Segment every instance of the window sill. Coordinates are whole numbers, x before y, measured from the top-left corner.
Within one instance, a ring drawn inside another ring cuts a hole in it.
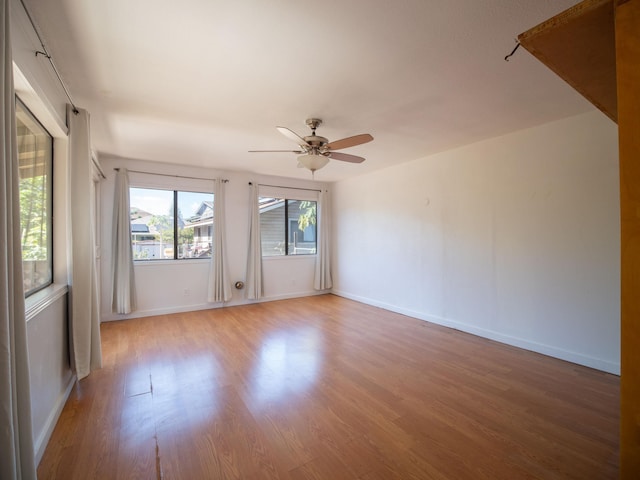
[[[211,258],[190,258],[188,259],[177,259],[145,260],[138,260],[133,262],[134,268],[140,267],[155,266],[179,265],[192,264],[207,264],[211,262]]]
[[[25,313],[26,321],[28,322],[54,303],[68,292],[68,286],[63,284],[53,284],[37,292],[25,299]]]
[[[298,255],[280,255],[264,256],[262,257],[263,261],[275,261],[288,260],[299,259],[297,260],[306,259],[315,259],[317,255],[315,254],[300,254]]]

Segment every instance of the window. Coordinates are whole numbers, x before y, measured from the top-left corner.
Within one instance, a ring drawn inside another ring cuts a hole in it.
[[[134,260],[190,259],[211,257],[213,242],[213,207],[214,197],[213,193],[208,193],[142,188],[130,188],[130,215],[133,256]]]
[[[25,295],[28,296],[52,283],[53,262],[52,227],[52,184],[53,138],[25,106],[20,100],[16,98],[17,141],[18,149],[21,241],[22,245],[23,279]]]
[[[259,197],[259,204],[262,251],[263,256],[276,256],[316,254],[316,201],[266,197]]]

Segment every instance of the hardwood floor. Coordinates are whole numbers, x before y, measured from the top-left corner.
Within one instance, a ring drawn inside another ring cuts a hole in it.
[[[58,423],[37,472],[40,479],[438,479],[605,479],[618,477],[619,377],[607,374],[469,335],[330,295],[108,323],[102,326],[104,367],[76,385]]]

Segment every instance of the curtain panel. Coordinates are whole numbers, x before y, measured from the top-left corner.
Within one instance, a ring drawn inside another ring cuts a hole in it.
[[[249,203],[250,218],[249,231],[249,248],[247,262],[246,280],[247,296],[248,299],[258,299],[262,298],[264,294],[262,268],[262,256],[260,226],[259,209],[259,185],[255,182],[250,183],[250,196]]]
[[[22,269],[22,263],[19,198],[19,176],[15,108],[15,94],[13,84],[13,68],[10,27],[10,0],[0,0],[1,18],[0,22],[2,79],[2,119],[0,123],[0,141],[2,152],[0,162],[0,238],[0,333],[0,478],[10,480],[27,480],[36,479],[36,470],[32,428],[30,385]]]
[[[100,314],[98,304],[99,292],[96,266],[95,237],[95,203],[93,171],[94,167],[90,139],[90,117],[88,111],[67,105],[67,121],[69,129],[70,173],[70,206],[71,214],[69,243],[71,247],[70,264],[71,264],[69,281],[71,310],[70,332],[72,353],[72,364],[79,380],[87,376],[93,370],[101,368],[102,364],[100,333]]]
[[[317,220],[319,234],[317,240],[317,250],[314,281],[314,289],[319,290],[331,289],[332,285],[331,269],[330,265],[331,261],[330,247],[331,231],[331,224],[332,222],[331,215],[330,194],[328,190],[323,190],[319,193],[317,207]]]
[[[128,314],[136,310],[136,297],[131,238],[130,213],[129,184],[128,171],[122,167],[116,174],[114,197],[114,210],[112,228],[112,246],[113,254],[111,267],[112,287],[112,312],[120,314]]]
[[[215,179],[214,184],[214,189],[213,250],[210,264],[209,277],[209,285],[208,302],[226,302],[231,300],[232,296],[228,278],[228,265],[226,259],[227,252],[226,248],[225,189],[226,181],[219,179]]]

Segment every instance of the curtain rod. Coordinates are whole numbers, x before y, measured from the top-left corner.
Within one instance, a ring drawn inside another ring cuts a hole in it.
[[[322,190],[306,188],[296,187],[291,187],[274,185],[262,184],[258,184],[258,186],[289,189],[300,190],[307,191],[322,192]],[[253,183],[249,181],[248,185],[253,185]]]
[[[198,180],[208,180],[212,181],[214,179],[207,178],[187,176],[168,174],[164,174],[158,173],[148,172],[133,170],[128,170],[128,172],[144,174],[161,176],[177,178],[191,179]],[[227,179],[221,179],[222,183],[227,183],[230,181]],[[113,169],[116,171],[120,171],[119,166]]]
[[[35,54],[36,58],[40,54],[45,56],[48,60],[57,78],[63,89],[65,94],[69,101],[73,109],[74,115],[79,113],[78,109],[74,103],[66,86],[54,62],[52,56],[48,52],[43,40],[38,29],[35,24],[33,19],[23,0],[19,0],[31,24],[33,29],[36,34],[41,45],[43,51],[36,51]]]
[[[103,171],[95,154],[92,150],[91,155],[91,159],[93,164],[102,178],[105,179],[107,178]]]

